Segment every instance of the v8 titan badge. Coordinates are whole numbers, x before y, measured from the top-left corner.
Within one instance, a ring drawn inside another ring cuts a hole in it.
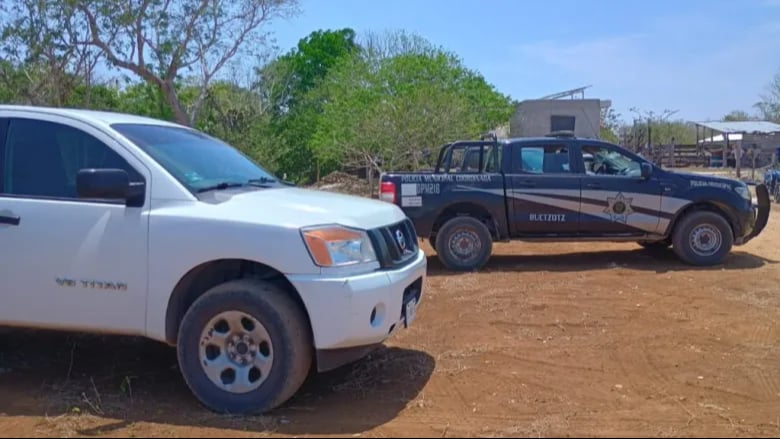
[[[608,206],[603,212],[609,214],[613,222],[620,222],[626,224],[628,219],[628,216],[634,213],[631,204],[634,198],[627,198],[621,192],[615,197],[607,197]]]

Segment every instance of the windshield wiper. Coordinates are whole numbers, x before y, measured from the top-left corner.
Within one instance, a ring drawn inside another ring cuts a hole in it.
[[[268,187],[269,184],[277,183],[277,180],[272,178],[266,177],[259,177],[261,178],[248,179],[245,183],[235,182],[223,182],[210,186],[205,187],[197,190],[198,193],[201,193],[216,190],[224,190],[230,188],[242,187],[247,186],[264,187]]]
[[[274,183],[278,180],[268,177],[258,177],[260,178],[256,178],[248,180],[248,183],[264,183],[262,184],[269,183]]]
[[[272,178],[266,177],[259,177],[261,178],[248,179],[247,184],[255,186],[259,186],[263,187],[268,184],[277,183],[277,180]]]
[[[236,182],[222,182],[215,185],[205,187],[197,190],[198,193],[201,193],[216,190],[224,190],[229,188],[240,187],[244,186],[244,184]]]

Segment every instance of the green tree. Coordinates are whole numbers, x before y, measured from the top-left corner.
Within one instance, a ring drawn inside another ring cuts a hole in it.
[[[73,108],[87,108],[97,110],[111,111],[120,108],[123,97],[121,91],[116,87],[109,84],[102,83],[92,84],[80,83],[74,87],[68,99],[63,105]]]
[[[260,72],[262,79],[285,77],[283,82],[271,90],[270,100],[276,105],[275,110],[277,114],[284,114],[296,107],[296,103],[325,77],[330,69],[344,58],[350,56],[358,47],[355,41],[355,32],[351,29],[345,28],[338,30],[320,30],[313,32],[298,42],[297,46]]]
[[[241,87],[229,81],[219,81],[212,85],[205,100],[198,128],[229,143],[257,160],[265,167],[272,171],[276,171],[278,167],[278,158],[274,153],[279,143],[272,129],[271,122],[271,114],[264,106],[256,91]]]
[[[206,0],[136,0],[121,2],[113,0],[66,0],[58,3],[64,12],[60,15],[69,19],[86,22],[87,46],[96,48],[113,67],[132,73],[159,89],[173,112],[176,122],[189,125],[195,124],[207,95],[209,86],[221,70],[237,55],[249,57],[256,55],[266,47],[267,35],[262,27],[276,18],[288,16],[296,11],[297,0],[237,0],[233,2]],[[197,80],[197,95],[188,107],[179,96],[178,80],[188,73]]]
[[[174,116],[171,108],[168,104],[161,90],[155,85],[145,82],[134,82],[127,86],[121,93],[121,99],[116,109],[121,112],[165,120],[174,120]]]
[[[754,120],[747,112],[740,110],[735,110],[724,116],[723,120],[727,122],[736,122]]]
[[[620,127],[619,114],[611,107],[606,107],[601,109],[600,134],[600,138],[608,142],[615,144],[619,143],[619,139],[617,134]]]
[[[634,123],[629,129],[629,139],[628,143],[632,145],[643,145],[648,142],[653,145],[667,145],[672,143],[679,144],[695,144],[696,134],[695,127],[683,120],[671,118],[678,112],[675,110],[665,110],[659,114],[653,111],[645,111],[634,108],[630,109],[635,115]]]
[[[93,82],[93,72],[100,59],[99,53],[81,44],[83,37],[83,23],[67,15],[60,4],[54,0],[7,0],[0,4],[0,71],[0,83],[15,90],[12,102],[39,105],[65,106],[71,99],[71,95],[79,86],[83,94],[80,98],[89,106],[91,86]]]
[[[335,65],[354,54],[358,50],[353,29],[346,28],[338,30],[318,30],[300,40],[296,47],[259,71],[259,87],[274,116],[272,123],[275,129],[274,141],[276,142],[271,161],[278,166],[280,172],[288,174],[294,181],[305,182],[318,174],[318,167],[311,149],[311,138],[321,118],[322,101],[310,94],[321,82]]]
[[[464,67],[460,59],[448,52],[431,46],[423,41],[398,34],[388,36],[386,41],[374,40],[358,54],[332,70],[321,86],[312,93],[318,101],[324,102],[322,117],[313,138],[314,155],[329,169],[341,166],[368,167],[379,173],[387,169],[401,170],[418,168],[423,162],[423,151],[460,138],[473,138],[498,125],[507,122],[513,111],[510,99],[499,93],[477,73]]]

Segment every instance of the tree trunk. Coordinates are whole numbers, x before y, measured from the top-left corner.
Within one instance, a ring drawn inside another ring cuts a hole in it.
[[[88,70],[86,73],[85,78],[85,87],[86,85],[85,94],[85,104],[87,108],[91,108],[91,89],[92,85],[91,78],[91,74],[92,72]]]
[[[369,165],[367,174],[369,186],[369,198],[374,198],[374,180],[373,175],[374,171],[373,166]]]
[[[173,84],[169,82],[165,82],[162,86],[162,91],[166,99],[173,111],[177,123],[188,126],[192,126],[191,121],[180,100]]]
[[[191,123],[193,126],[197,124],[199,115],[208,95],[208,87],[203,86],[200,91],[198,97],[192,110]]]

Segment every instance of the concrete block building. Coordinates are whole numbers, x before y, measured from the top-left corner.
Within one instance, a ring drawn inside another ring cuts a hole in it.
[[[588,87],[584,87],[537,99],[527,100],[520,102],[510,123],[510,137],[535,137],[544,136],[556,131],[571,131],[578,137],[598,139],[600,137],[601,117],[601,109],[609,106],[611,102],[598,99],[584,99],[584,90]],[[578,94],[582,98],[577,98]]]

